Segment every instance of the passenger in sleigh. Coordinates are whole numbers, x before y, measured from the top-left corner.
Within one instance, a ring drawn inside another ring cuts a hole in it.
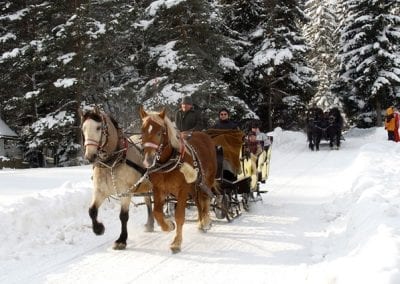
[[[268,166],[267,164],[268,154],[272,143],[270,137],[266,134],[260,131],[258,124],[254,123],[252,126],[251,131],[255,133],[256,135],[256,141],[260,144],[262,149],[261,153],[257,153],[257,159],[256,163],[257,167],[257,171],[258,181],[261,181],[263,184],[267,178],[268,172]]]
[[[248,151],[256,157],[257,157],[261,154],[263,150],[262,143],[259,143],[261,142],[257,140],[257,136],[255,132],[251,131],[248,135],[247,140],[247,145]]]
[[[241,176],[250,177],[251,179],[250,185],[251,191],[255,191],[257,188],[258,175],[257,172],[257,161],[258,157],[263,151],[261,144],[256,140],[256,135],[254,132],[250,132],[245,138],[244,149],[243,147],[242,157],[241,161],[243,170]]]
[[[256,137],[256,140],[260,143],[262,148],[267,152],[271,144],[271,141],[269,137],[265,133],[261,132],[258,125],[257,124],[253,124],[251,130],[251,131],[255,133]]]

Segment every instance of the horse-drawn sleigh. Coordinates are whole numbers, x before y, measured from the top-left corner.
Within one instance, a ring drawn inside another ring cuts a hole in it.
[[[318,151],[322,140],[328,141],[330,148],[338,150],[340,146],[342,137],[343,119],[338,108],[333,108],[325,113],[321,108],[315,107],[308,110],[306,117],[306,128],[308,144],[310,150],[314,151],[314,149]]]
[[[145,230],[154,231],[154,217],[163,231],[177,231],[169,248],[174,253],[181,251],[182,235],[182,228],[185,221],[185,211],[189,201],[196,205],[198,218],[198,228],[204,232],[211,228],[210,212],[215,212],[215,216],[220,219],[225,218],[229,221],[240,215],[242,209],[249,210],[249,199],[255,195],[260,196],[259,186],[252,184],[252,174],[245,170],[245,159],[240,159],[244,134],[240,131],[225,133],[210,130],[205,132],[178,132],[164,112],[146,112],[141,107],[140,114],[142,119],[141,138],[141,150],[129,139],[124,137],[115,120],[97,109],[82,115],[82,131],[85,142],[85,156],[93,165],[93,178],[94,188],[92,204],[89,211],[95,234],[104,233],[104,226],[97,221],[97,210],[106,197],[113,195],[121,198],[121,234],[114,246],[115,250],[126,248],[128,212],[132,196],[145,196],[145,203],[148,209],[148,218]],[[175,224],[164,212],[166,203],[174,208]],[[220,142],[226,140],[230,143]]]

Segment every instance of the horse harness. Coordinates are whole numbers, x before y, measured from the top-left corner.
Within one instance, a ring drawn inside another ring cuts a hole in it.
[[[121,198],[135,193],[139,186],[143,181],[143,177],[146,173],[146,169],[145,169],[133,161],[126,158],[127,153],[129,147],[134,146],[139,152],[143,152],[133,141],[129,140],[123,136],[121,128],[114,125],[118,132],[119,146],[120,149],[113,152],[109,158],[105,162],[99,159],[95,162],[94,167],[108,168],[110,170],[113,187],[115,192],[118,192],[116,185],[115,179],[115,175],[114,171],[117,165],[124,163],[131,167],[135,170],[141,174],[142,178],[137,182],[129,188],[125,192],[118,194]],[[85,140],[83,135],[84,143],[85,147],[90,145],[97,146],[98,153],[103,153],[107,152],[104,149],[108,142],[109,133],[108,130],[108,125],[105,116],[102,114],[100,114],[101,120],[101,136],[99,141],[97,141],[90,139]],[[104,136],[105,138],[104,142],[100,144]]]
[[[155,158],[152,165],[148,168],[145,175],[153,173],[167,173],[180,168],[183,164],[186,150],[187,149],[193,160],[193,166],[195,170],[198,174],[196,181],[196,188],[198,187],[207,193],[211,197],[215,196],[210,189],[205,185],[203,179],[204,175],[204,171],[198,154],[196,150],[188,141],[192,136],[192,132],[186,133],[187,134],[180,133],[179,139],[180,143],[180,147],[179,152],[167,142],[169,141],[165,138],[167,134],[167,129],[162,125],[162,134],[160,142],[158,145],[154,143],[150,142],[146,142],[143,144],[143,148],[149,147],[150,148],[156,149]],[[161,153],[169,146],[173,149],[169,159],[166,163],[160,163]],[[167,141],[164,145],[164,140]]]

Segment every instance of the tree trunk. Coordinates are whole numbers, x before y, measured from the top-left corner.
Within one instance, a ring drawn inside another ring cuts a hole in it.
[[[380,127],[381,125],[382,127],[382,108],[379,100],[376,100],[375,106],[376,108],[376,115],[377,117],[376,122],[376,126]]]

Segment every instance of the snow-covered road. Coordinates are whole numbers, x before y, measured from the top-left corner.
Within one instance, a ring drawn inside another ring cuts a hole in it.
[[[106,228],[105,235],[97,236],[92,233],[90,220],[87,211],[91,196],[90,166],[60,169],[0,170],[0,216],[2,231],[0,235],[0,283],[243,283],[247,282],[258,283],[400,283],[400,194],[398,189],[399,171],[395,167],[400,159],[400,145],[385,141],[385,134],[380,128],[367,131],[354,130],[347,134],[340,151],[331,150],[324,144],[319,152],[309,152],[303,133],[275,131],[270,176],[263,188],[270,192],[263,194],[263,202],[252,203],[250,212],[245,212],[231,223],[216,219],[211,230],[205,234],[196,229],[194,209],[187,209],[188,219],[184,226],[182,253],[173,255],[168,248],[174,234],[161,232],[159,227],[152,233],[144,233],[143,226],[146,216],[144,206],[132,207],[130,212],[128,246],[125,251],[115,251],[110,247],[119,234],[118,203],[115,199],[105,203],[99,213],[99,219],[103,221]]]

